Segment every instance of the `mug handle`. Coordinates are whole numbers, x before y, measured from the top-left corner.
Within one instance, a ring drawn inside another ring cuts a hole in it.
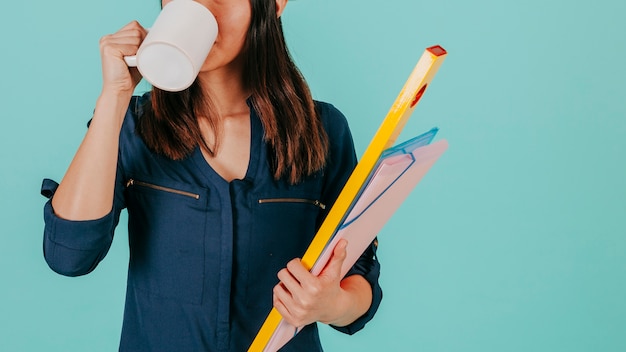
[[[137,67],[137,56],[135,55],[131,55],[133,56],[124,56],[124,60],[128,66],[129,67]]]
[[[135,55],[131,55],[133,56],[124,56],[124,59],[128,67],[137,67],[137,56]],[[148,32],[150,31],[150,27],[144,29]],[[145,41],[145,38],[144,39]]]

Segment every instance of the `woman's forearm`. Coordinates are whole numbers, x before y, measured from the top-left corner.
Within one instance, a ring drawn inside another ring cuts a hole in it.
[[[101,218],[111,211],[113,202],[117,164],[120,130],[132,94],[126,93],[121,94],[103,92],[96,104],[96,108],[89,128],[63,179],[56,192],[52,201],[53,208],[57,216],[70,220],[91,220]]]

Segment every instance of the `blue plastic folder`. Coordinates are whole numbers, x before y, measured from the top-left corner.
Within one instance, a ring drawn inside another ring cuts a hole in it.
[[[318,276],[328,262],[337,243],[341,239],[348,240],[347,255],[342,267],[341,276],[345,275],[378,234],[382,228],[404,201],[409,194],[448,147],[447,141],[441,140],[431,144],[439,129],[433,127],[430,131],[384,151],[373,170],[355,198],[337,230],[311,269],[311,273]],[[298,332],[298,328],[282,320],[264,351],[276,351],[289,341]]]

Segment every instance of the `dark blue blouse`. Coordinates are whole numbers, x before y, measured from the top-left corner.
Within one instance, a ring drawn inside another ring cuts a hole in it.
[[[356,164],[353,142],[345,117],[330,104],[316,102],[330,141],[329,159],[326,168],[294,186],[283,180],[274,181],[268,160],[268,147],[263,137],[263,126],[251,107],[251,149],[249,165],[244,179],[227,182],[211,168],[198,148],[187,159],[176,161],[152,153],[135,132],[135,124],[142,114],[142,107],[150,97],[146,95],[132,98],[121,132],[117,174],[113,210],[103,218],[90,221],[67,221],[56,216],[49,200],[45,206],[44,256],[50,267],[61,275],[76,276],[91,273],[107,253],[122,209],[127,208],[130,252],[126,299],[120,347],[120,351],[246,351],[272,307],[272,289],[278,282],[276,275],[291,259],[302,256],[322,221]],[[379,265],[375,255],[376,246],[372,244],[349,273],[363,275],[372,286],[373,302],[368,312],[349,326],[334,329],[351,334],[361,329],[375,314],[383,294],[378,283]],[[283,351],[321,351],[316,323],[306,327],[281,350]],[[58,185],[54,181],[44,180],[42,193],[51,199]]]

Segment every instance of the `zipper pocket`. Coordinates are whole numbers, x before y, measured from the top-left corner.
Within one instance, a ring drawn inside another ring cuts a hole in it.
[[[193,198],[197,200],[200,199],[200,195],[193,193],[166,187],[140,181],[135,180],[131,178],[127,181],[126,186],[128,188],[132,186],[146,187],[152,189],[171,193],[188,197]]]
[[[259,204],[278,203],[299,203],[310,204],[318,207],[323,210],[327,209],[326,208],[326,205],[322,203],[318,200],[305,199],[301,198],[271,198],[267,199],[259,199],[258,202]]]

